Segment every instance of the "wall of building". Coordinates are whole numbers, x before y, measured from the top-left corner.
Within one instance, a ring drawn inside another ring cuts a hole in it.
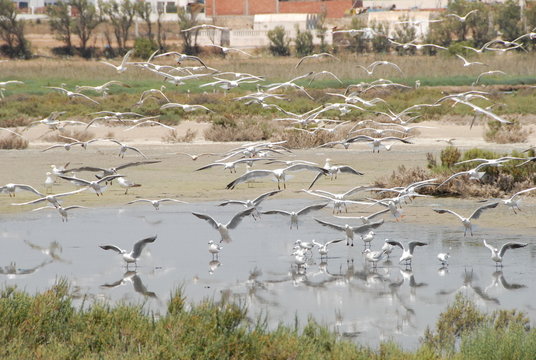
[[[249,15],[275,13],[320,13],[325,10],[329,18],[339,18],[347,14],[352,7],[353,1],[349,0],[304,1],[289,1],[267,0],[205,0],[206,16],[245,15]]]

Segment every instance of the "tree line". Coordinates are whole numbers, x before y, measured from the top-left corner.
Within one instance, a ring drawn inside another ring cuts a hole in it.
[[[110,57],[127,52],[127,43],[131,38],[132,28],[137,20],[144,25],[144,34],[135,39],[135,47],[138,55],[143,56],[157,49],[166,50],[165,26],[163,20],[164,9],[153,10],[150,3],[131,0],[121,0],[99,1],[97,6],[87,0],[66,0],[47,7],[48,22],[51,31],[63,45],[57,52],[66,55],[95,56],[95,48],[90,45],[98,26],[104,23],[103,32],[106,43],[104,55]],[[462,0],[455,0],[450,2],[445,10],[432,14],[429,30],[423,41],[454,49],[461,49],[465,46],[479,47],[498,37],[507,41],[512,41],[525,34],[536,31],[536,1],[527,2],[523,8],[513,0],[492,4]],[[417,50],[413,47],[408,48],[394,47],[388,36],[392,23],[371,21],[368,25],[360,17],[353,17],[350,29],[371,29],[356,35],[348,35],[344,37],[344,48],[348,51],[357,53],[370,52],[386,53],[394,50],[401,54],[414,54]],[[27,59],[32,57],[31,43],[25,38],[25,21],[17,18],[18,10],[15,4],[10,0],[0,0],[0,38],[4,43],[0,48],[3,54],[10,57]],[[268,33],[270,42],[269,51],[276,56],[291,56],[291,40],[285,38],[285,31],[281,28],[277,28]],[[401,18],[400,23],[395,25],[390,39],[400,43],[406,43],[416,38],[416,28],[408,18]],[[297,56],[309,55],[315,51],[312,32],[298,30],[294,48]],[[177,8],[177,20],[180,29],[186,29],[198,24],[199,7]],[[197,42],[198,31],[178,33],[182,39],[182,52],[189,54],[199,53]],[[323,52],[329,50],[326,40],[325,14],[320,14],[316,33],[320,40],[319,50]],[[527,36],[522,39],[523,50],[534,50],[536,36]],[[479,13],[462,21],[450,15],[455,14],[462,16],[474,10]],[[425,53],[434,54],[436,50],[427,48]]]

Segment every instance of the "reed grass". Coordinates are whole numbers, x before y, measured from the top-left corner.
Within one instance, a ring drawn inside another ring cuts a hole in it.
[[[32,295],[10,286],[0,291],[0,314],[3,320],[0,324],[0,358],[5,359],[38,358],[43,359],[275,359],[488,359],[532,359],[536,349],[536,331],[528,326],[529,322],[525,315],[514,310],[501,310],[488,314],[477,309],[476,305],[460,294],[439,317],[434,328],[426,329],[421,347],[412,351],[406,351],[394,342],[384,342],[376,349],[356,344],[339,337],[311,318],[305,324],[292,326],[281,324],[274,329],[268,329],[266,316],[262,316],[254,320],[248,319],[247,310],[243,305],[223,301],[205,300],[196,304],[188,303],[180,288],[170,294],[165,314],[157,314],[144,310],[144,304],[117,303],[113,305],[97,301],[76,300],[68,283],[61,279],[48,290]]]

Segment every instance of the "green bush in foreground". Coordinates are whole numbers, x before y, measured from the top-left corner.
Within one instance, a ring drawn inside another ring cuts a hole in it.
[[[187,304],[181,290],[174,291],[169,301],[167,313],[160,316],[144,311],[142,305],[117,304],[113,306],[98,302],[75,309],[66,281],[60,281],[50,289],[32,296],[10,287],[0,292],[0,358],[5,359],[37,358],[43,359],[270,359],[532,359],[536,351],[536,332],[528,328],[528,319],[518,312],[501,310],[488,315],[479,311],[473,303],[460,294],[439,318],[435,328],[426,330],[422,346],[413,353],[406,352],[393,342],[383,343],[375,350],[342,340],[311,318],[301,331],[281,324],[276,330],[267,330],[266,319],[248,320],[245,306],[224,302],[204,301],[195,305]]]

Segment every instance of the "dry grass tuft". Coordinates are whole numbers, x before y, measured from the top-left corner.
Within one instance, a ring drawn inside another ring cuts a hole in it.
[[[287,141],[286,146],[293,149],[310,148],[316,147],[328,142],[339,140],[343,138],[342,136],[332,132],[320,131],[314,134],[311,134],[294,129],[286,129],[286,131],[282,132],[277,140],[283,140]]]
[[[257,141],[270,139],[277,130],[273,123],[271,121],[259,116],[236,118],[232,115],[226,115],[217,118],[209,129],[205,131],[204,136],[206,140],[219,142],[240,141]]]
[[[527,129],[522,126],[516,118],[511,125],[504,125],[499,122],[495,121],[491,121],[487,123],[487,128],[484,134],[484,140],[488,142],[492,142],[500,144],[515,143],[523,143],[527,142],[529,135],[533,132],[529,129]]]
[[[28,147],[29,141],[26,139],[22,137],[12,134],[8,135],[8,136],[0,138],[0,149],[25,149]]]
[[[175,132],[169,131],[171,132],[167,135],[162,137],[162,141],[163,141],[167,143],[190,143],[195,139],[197,135],[197,131],[195,131],[191,129],[187,129],[186,133],[184,135],[180,136]]]

